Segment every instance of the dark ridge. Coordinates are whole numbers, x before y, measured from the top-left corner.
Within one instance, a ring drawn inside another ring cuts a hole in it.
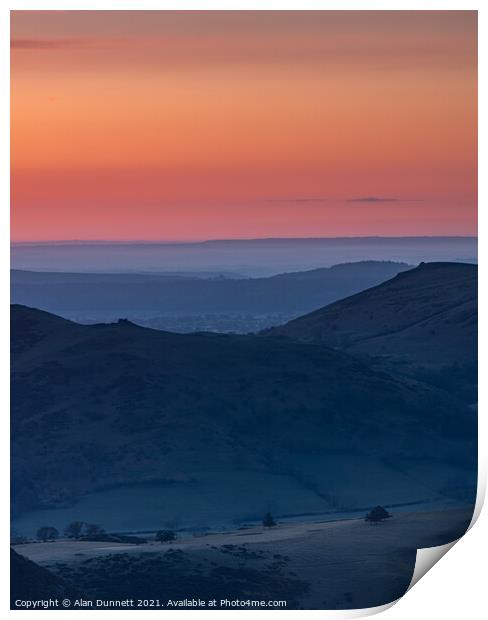
[[[477,309],[477,265],[461,263],[422,263],[416,268],[401,272],[390,280],[297,318],[282,326],[267,331],[266,335],[281,336],[301,341],[319,343],[356,353],[387,357],[394,360],[418,364],[476,364]]]
[[[74,598],[79,595],[73,587],[67,585],[64,580],[54,574],[11,549],[10,552],[10,591],[11,609],[20,609],[14,605],[16,600],[29,601],[68,598]]]

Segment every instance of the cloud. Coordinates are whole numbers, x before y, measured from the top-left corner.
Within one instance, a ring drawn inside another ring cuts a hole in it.
[[[345,202],[362,203],[374,203],[395,202],[404,202],[406,201],[398,198],[390,197],[385,197],[368,196],[364,197],[350,198]]]
[[[63,38],[44,39],[32,38],[18,38],[16,39],[12,39],[10,45],[11,49],[38,50],[55,50],[74,49],[87,46],[87,39]]]
[[[345,199],[328,197],[300,197],[284,198],[268,199],[267,202],[292,203],[303,203],[307,204],[320,203],[379,203],[391,203],[418,202],[418,199],[404,199],[396,197],[363,196],[365,197],[357,197]]]
[[[330,198],[320,197],[315,198],[301,197],[294,198],[288,198],[279,199],[281,198],[273,199],[268,199],[267,202],[277,202],[298,203],[317,203],[330,202],[331,200]]]
[[[130,54],[144,54],[144,62],[171,63],[214,63],[219,64],[248,63],[298,63],[300,68],[304,62],[316,63],[323,70],[335,67],[341,71],[367,70],[372,72],[385,69],[417,69],[420,63],[423,67],[467,68],[476,71],[476,20],[472,16],[459,37],[453,36],[447,25],[445,33],[438,25],[432,30],[426,26],[419,31],[415,24],[406,25],[404,16],[387,31],[384,23],[377,32],[373,30],[372,16],[368,17],[367,27],[361,23],[349,24],[350,16],[341,17],[341,27],[335,30],[330,16],[314,17],[303,15],[266,16],[256,15],[265,11],[247,11],[250,15],[228,17],[227,12],[209,11],[207,13],[225,13],[219,16],[185,15],[183,22],[173,23],[175,16],[139,16],[134,22],[134,16],[116,16],[106,19],[107,33],[101,33],[97,23],[100,18],[87,11],[86,19],[78,29],[68,25],[63,31],[54,29],[62,36],[32,37],[14,37],[11,41],[11,49],[19,51],[24,50],[62,52],[87,49],[118,51]],[[231,24],[221,24],[221,19],[231,19]],[[70,32],[74,33],[74,37],[65,37]],[[310,13],[297,11],[288,13]],[[415,23],[420,19],[414,16]]]

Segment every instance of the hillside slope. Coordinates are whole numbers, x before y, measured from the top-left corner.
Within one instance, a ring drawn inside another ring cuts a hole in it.
[[[406,263],[384,261],[366,261],[292,273],[286,273],[264,278],[211,278],[156,274],[80,273],[34,272],[13,270],[11,274],[11,290],[12,302],[47,310],[75,320],[79,316],[88,315],[101,321],[110,316],[125,316],[132,319],[156,312],[167,314],[236,313],[278,313],[290,316],[297,313],[305,312],[388,279],[409,267]]]
[[[11,609],[20,609],[15,601],[40,601],[50,599],[62,598],[79,596],[77,589],[67,585],[62,578],[55,575],[45,568],[40,566],[17,552],[11,548],[10,553],[10,603]],[[42,610],[42,605],[38,607]]]
[[[17,514],[30,510],[53,509],[67,508],[74,519],[78,502],[92,493],[90,506],[122,503],[126,527],[133,527],[129,512],[156,506],[155,486],[168,516],[190,512],[197,522],[208,508],[208,521],[219,511],[223,517],[244,518],[269,508],[291,514],[358,507],[374,501],[380,495],[384,502],[426,501],[473,485],[472,448],[475,437],[475,419],[469,410],[432,388],[376,372],[349,355],[324,347],[251,336],[227,336],[211,334],[180,335],[142,328],[125,321],[85,327],[31,308],[12,306],[13,385],[12,446],[15,507]],[[131,493],[120,498],[120,487]]]
[[[270,331],[270,335],[281,335],[301,341],[324,344],[356,353],[387,357],[397,361],[406,361],[418,364],[474,364],[476,359],[477,313],[477,265],[457,263],[429,263],[399,274],[391,280],[347,298],[336,302]]]

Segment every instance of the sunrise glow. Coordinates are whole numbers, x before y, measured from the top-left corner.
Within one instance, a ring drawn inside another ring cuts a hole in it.
[[[153,12],[40,12],[18,11],[12,13],[12,240],[17,241],[57,239],[185,239],[306,236],[405,235],[476,235],[477,107],[476,12],[329,12],[250,11],[208,12],[165,11]]]

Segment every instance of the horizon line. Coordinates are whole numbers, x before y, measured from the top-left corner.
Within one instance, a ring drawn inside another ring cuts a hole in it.
[[[274,237],[270,236],[260,237],[231,237],[171,240],[159,239],[70,239],[30,240],[11,240],[9,245],[14,246],[43,245],[135,245],[139,244],[148,245],[159,245],[200,244],[218,242],[274,241],[312,240],[371,239],[478,239],[478,234],[464,235],[373,235],[333,236],[280,236]]]

